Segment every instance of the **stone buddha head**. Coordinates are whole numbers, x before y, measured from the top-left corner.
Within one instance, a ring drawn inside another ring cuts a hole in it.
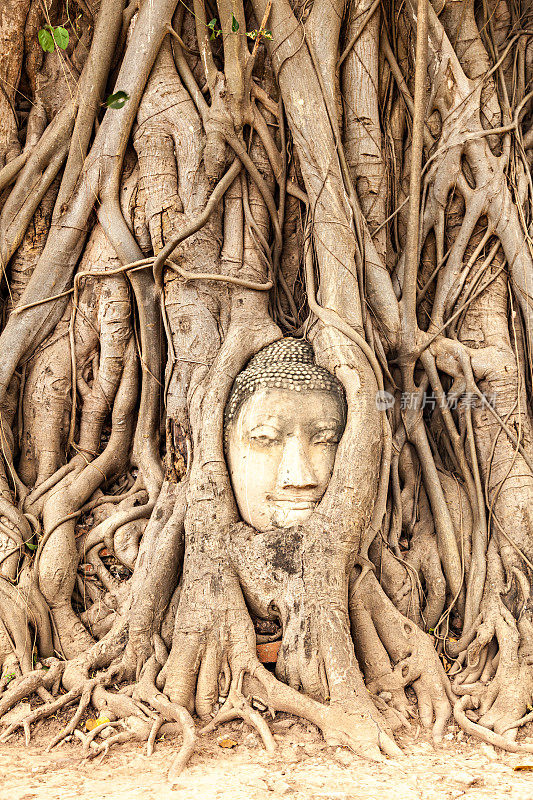
[[[304,522],[311,514],[327,488],[333,469],[336,451],[345,426],[346,402],[342,384],[329,372],[315,363],[312,345],[303,339],[284,338],[266,347],[253,357],[234,382],[225,410],[224,429],[225,449],[233,490],[242,519],[260,532],[274,528],[287,528]]]

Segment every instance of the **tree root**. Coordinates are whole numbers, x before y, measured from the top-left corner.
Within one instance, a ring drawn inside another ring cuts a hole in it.
[[[176,14],[178,33],[169,25],[178,0],[129,4],[103,0],[83,36],[94,36],[86,67],[71,61],[81,80],[68,103],[41,99],[29,24],[16,72],[28,76],[35,121],[13,127],[5,153],[0,122],[0,252],[5,269],[6,305],[0,365],[0,716],[35,691],[45,703],[2,732],[0,742],[22,728],[29,743],[32,724],[76,702],[73,718],[48,749],[74,734],[90,759],[125,741],[145,741],[149,755],[161,731],[176,731],[184,737],[168,777],[175,782],[195,746],[194,707],[208,732],[229,719],[242,719],[259,733],[269,753],[276,747],[267,721],[251,704],[256,697],[271,711],[292,713],[318,726],[329,744],[342,744],[371,759],[400,754],[390,732],[414,714],[404,689],[413,686],[422,723],[440,740],[453,703],[455,719],[468,733],[512,752],[533,752],[511,740],[533,715],[525,713],[533,695],[531,412],[529,406],[533,265],[527,236],[533,187],[521,127],[531,122],[530,59],[522,48],[509,75],[510,47],[526,36],[527,12],[501,58],[490,23],[478,30],[486,4],[468,4],[460,37],[449,5],[437,15],[427,0],[390,5],[357,0],[343,27],[343,0],[317,0],[304,25],[287,0],[252,0],[256,39],[251,56],[242,35],[225,37],[214,64],[203,0],[195,0],[195,15]],[[296,330],[314,343],[317,360],[346,386],[347,421],[329,485],[308,526],[243,536],[223,450],[224,407],[233,382],[247,360],[266,344]],[[283,630],[275,677],[258,662],[251,613]],[[419,397],[431,387],[440,407],[378,409],[376,389]],[[125,470],[137,471],[114,516],[90,515]],[[476,399],[493,387],[507,409],[462,410],[445,404],[469,392]],[[97,114],[101,94],[114,78],[129,102],[120,113]],[[445,656],[457,655],[453,695],[432,639],[420,631],[422,623],[438,629]],[[418,30],[414,102],[400,69],[411,67],[407,25]],[[51,211],[41,236],[26,231],[44,194]],[[386,596],[367,556],[379,532],[392,551],[375,560]],[[107,720],[87,734],[77,729],[90,703]],[[134,573],[129,582],[114,577],[106,559],[114,557]],[[384,52],[400,93],[380,66],[384,28],[391,30]],[[338,115],[335,97],[353,97],[352,86],[360,87],[352,109]],[[499,71],[505,103],[485,99]],[[243,34],[251,20],[249,3],[234,7]],[[78,572],[80,555],[96,568],[93,584]],[[165,482],[160,447],[161,431],[167,430]],[[319,11],[329,3],[333,12],[326,32]],[[162,322],[167,336],[167,370],[163,374]],[[13,94],[13,120],[26,114]],[[383,189],[391,175],[391,217]],[[47,669],[32,670],[33,658],[47,659]],[[51,186],[68,151],[63,178]],[[254,60],[261,42],[271,56]],[[389,140],[397,163],[388,168]],[[167,34],[176,38],[174,60]]]
[[[165,721],[165,717],[161,714],[157,714],[152,726],[147,742],[146,749],[147,756],[151,756],[153,752],[156,739]]]
[[[175,781],[182,772],[189,760],[194,750],[197,738],[193,719],[186,709],[170,703],[164,695],[159,694],[153,697],[151,703],[156,709],[168,719],[177,721],[181,727],[183,735],[183,742],[179,752],[175,757],[168,772],[168,780],[173,785]]]
[[[35,709],[22,719],[11,724],[0,736],[0,742],[5,742],[18,728],[22,727],[25,734],[25,743],[27,747],[30,742],[30,728],[31,724],[40,720],[48,717],[76,701],[80,695],[80,690],[75,689],[59,697],[51,702],[42,705]]]
[[[267,752],[272,754],[276,748],[276,744],[272,734],[266,722],[258,711],[256,711],[242,693],[242,687],[244,676],[244,672],[242,672],[232,683],[226,700],[213,719],[201,731],[202,734],[213,731],[218,725],[234,719],[241,719],[257,731],[261,737]]]
[[[2,697],[0,697],[0,718],[18,703],[25,698],[42,688],[49,690],[55,691],[60,681],[66,667],[65,663],[54,658],[43,661],[44,667],[49,667],[48,670],[42,669],[30,672],[11,682]]]
[[[407,685],[412,685],[417,696],[421,722],[426,727],[433,727],[433,739],[440,742],[454,700],[447,677],[429,636],[399,612],[386,595],[373,574],[366,575],[358,591],[353,580],[350,595],[350,613],[358,655],[365,667],[365,674],[369,691],[378,694],[385,692],[390,693],[393,707],[405,717],[409,712],[404,689]]]
[[[194,749],[197,738],[193,719],[186,710],[171,702],[155,688],[154,680],[161,667],[154,658],[149,659],[143,670],[140,680],[132,689],[133,698],[127,697],[127,693],[111,694],[104,687],[122,676],[123,670],[119,660],[92,678],[82,678],[82,674],[90,664],[96,662],[99,645],[95,645],[93,655],[88,657],[82,666],[81,660],[66,662],[50,659],[49,670],[38,670],[16,679],[0,700],[0,715],[4,714],[24,698],[41,688],[46,687],[58,690],[60,681],[64,679],[67,685],[79,681],[64,694],[55,698],[33,710],[22,719],[10,724],[1,734],[0,742],[4,742],[20,728],[24,729],[26,745],[30,743],[30,727],[33,723],[46,718],[79,700],[77,708],[71,720],[52,740],[47,748],[48,752],[72,734],[82,741],[84,758],[93,758],[100,754],[105,755],[113,745],[135,740],[146,741],[148,754],[152,753],[156,737],[160,733],[183,733],[183,743],[169,770],[169,781],[173,783],[186,766]],[[91,701],[102,715],[108,713],[109,717],[86,735],[77,728]],[[125,728],[98,744],[94,741],[103,731],[121,726]],[[112,719],[116,711],[119,719]]]
[[[453,708],[453,712],[454,718],[458,725],[468,734],[486,743],[507,751],[514,753],[533,753],[533,744],[519,743],[511,740],[474,722],[467,715],[465,711],[479,707],[479,700],[469,695],[466,695],[456,702]]]
[[[203,635],[181,631],[178,623],[171,654],[167,662],[165,691],[184,705],[191,705],[195,693],[197,708],[207,713],[209,697],[213,708],[221,683],[225,680],[228,669],[231,674],[227,700],[205,729],[211,730],[219,723],[237,718],[242,718],[259,732],[268,750],[272,747],[272,738],[265,720],[250,707],[249,698],[256,699],[273,713],[277,711],[289,713],[307,720],[319,728],[328,744],[339,744],[347,746],[359,755],[378,761],[382,760],[381,751],[390,756],[402,756],[401,751],[389,735],[386,723],[378,712],[365,688],[360,674],[354,665],[337,680],[331,679],[345,662],[334,646],[335,655],[331,656],[333,670],[329,677],[333,690],[331,703],[325,704],[313,699],[280,681],[259,663],[255,650],[255,636],[243,613],[232,610],[227,619],[205,620],[208,627]],[[330,643],[336,640],[327,633]]]
[[[83,746],[83,755],[90,758],[91,752],[91,745],[96,737],[105,730],[124,725],[123,720],[110,721],[108,720],[101,723],[91,730],[85,738]],[[107,743],[108,749],[110,744],[110,739]],[[93,748],[94,751],[97,748]]]
[[[197,738],[193,719],[187,710],[183,707],[171,702],[167,697],[158,691],[155,685],[155,680],[161,667],[153,655],[146,663],[134,691],[134,697],[148,702],[158,713],[148,737],[147,749],[152,749],[157,731],[157,725],[160,719],[178,723],[181,727],[183,738],[183,743],[169,770],[168,778],[172,785],[187,764],[194,749]]]
[[[56,746],[62,742],[65,738],[73,733],[81,718],[91,701],[92,692],[94,688],[98,683],[98,679],[89,679],[83,687],[72,691],[80,697],[80,701],[77,709],[74,715],[65,728],[53,738],[47,748],[48,753]]]

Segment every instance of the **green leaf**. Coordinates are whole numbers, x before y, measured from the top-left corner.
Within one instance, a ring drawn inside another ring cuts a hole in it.
[[[255,30],[246,33],[246,36],[251,39],[254,40],[256,39],[258,31],[254,29]]]
[[[269,30],[264,30],[262,33],[263,37],[270,40],[274,37],[272,37],[272,32]]]
[[[68,47],[69,41],[69,34],[67,30],[61,26],[53,28],[53,37],[56,44],[60,49],[64,50]]]
[[[121,109],[129,99],[129,95],[125,92],[120,90],[113,94],[112,94],[106,99],[105,104],[108,108],[113,109]]]
[[[234,32],[235,33],[239,31],[240,26],[234,14],[232,12],[231,16],[232,20],[232,26],[231,24],[232,32]]]
[[[220,31],[216,30],[217,18],[213,18],[207,25],[207,26],[211,31],[210,39],[211,41],[215,40],[216,37]]]
[[[26,542],[26,546],[31,550],[33,551],[37,550],[38,545],[30,542]]]
[[[55,46],[53,38],[50,32],[44,29],[40,29],[38,32],[38,40],[44,52],[52,52],[55,50]]]

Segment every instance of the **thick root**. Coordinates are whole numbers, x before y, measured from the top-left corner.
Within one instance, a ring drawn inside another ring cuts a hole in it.
[[[497,654],[491,644],[481,651],[476,671],[468,683],[464,682],[458,685],[458,694],[469,695],[476,699],[477,719],[478,724],[504,737],[509,741],[516,738],[518,723],[528,708],[533,697],[533,668],[519,643],[520,637],[511,615],[507,612],[507,618],[501,617],[497,620],[495,627],[495,640],[498,646]]]
[[[341,665],[344,661],[336,647],[325,660],[325,667],[329,675],[332,701],[328,706],[281,682],[261,665],[257,658],[255,634],[249,615],[234,606],[238,595],[233,594],[233,611],[203,618],[205,628],[200,632],[198,622],[202,615],[197,606],[195,617],[195,631],[185,630],[179,614],[172,650],[164,669],[165,677],[165,691],[173,702],[190,709],[193,703],[203,712],[204,718],[213,713],[221,686],[231,677],[226,701],[209,725],[209,730],[220,722],[238,717],[244,719],[257,729],[269,749],[273,744],[264,720],[250,708],[249,698],[253,697],[273,712],[280,711],[300,716],[320,728],[328,744],[345,745],[360,755],[378,761],[382,760],[381,752],[393,756],[401,756],[401,752],[389,734],[388,726],[377,710],[365,687],[354,656],[350,671],[341,673]],[[183,592],[184,604],[192,598]],[[336,639],[329,636],[330,643]]]
[[[468,734],[487,743],[513,753],[533,753],[533,744],[519,743],[511,740],[472,721],[467,715],[467,711],[475,708],[478,703],[477,699],[467,695],[456,702],[453,709],[454,718],[458,725]]]
[[[453,698],[449,681],[429,636],[399,612],[385,594],[372,573],[368,573],[358,588],[355,579],[352,585],[350,600],[350,612],[360,659],[365,664],[367,681],[370,691],[377,694],[385,692],[391,695],[393,706],[404,715],[408,714],[407,702],[403,689],[410,684],[416,692],[421,723],[426,727],[432,727],[434,741],[440,741],[451,712],[451,702]]]
[[[242,693],[242,687],[244,676],[242,672],[232,684],[226,700],[211,722],[202,729],[201,733],[207,733],[215,729],[217,725],[227,722],[234,719],[242,719],[259,733],[267,752],[272,753],[276,750],[276,744],[272,734],[266,722],[258,711],[254,709]]]
[[[157,714],[148,737],[148,750],[151,751],[157,732],[165,720],[172,722],[177,722],[183,735],[183,743],[169,770],[168,779],[172,785],[187,765],[196,743],[196,737],[194,721],[188,711],[183,707],[169,701],[167,697],[158,691],[155,684],[156,677],[161,667],[155,657],[151,657],[145,665],[141,674],[140,679],[134,690],[134,697],[148,703],[156,710]]]
[[[27,747],[30,742],[30,728],[31,724],[54,714],[61,709],[75,702],[80,696],[80,690],[74,689],[59,697],[53,701],[42,705],[37,708],[20,720],[10,724],[0,737],[0,742],[5,742],[19,728],[23,728],[25,735],[25,743]],[[61,740],[68,734],[61,735]],[[75,725],[80,718],[77,717]],[[49,750],[53,745],[51,743]]]
[[[11,681],[3,695],[0,698],[0,718],[22,700],[28,697],[33,693],[43,688],[54,691],[59,684],[66,665],[56,659],[50,659],[42,663],[49,669],[43,669],[35,670]]]

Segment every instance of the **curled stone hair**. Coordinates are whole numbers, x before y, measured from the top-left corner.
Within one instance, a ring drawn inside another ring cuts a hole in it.
[[[306,340],[287,337],[270,344],[257,353],[235,379],[225,408],[224,421],[225,439],[229,424],[236,419],[243,403],[256,391],[262,388],[279,388],[297,391],[316,390],[336,393],[346,413],[346,402],[344,388],[337,378],[326,369],[315,364],[313,346]]]

